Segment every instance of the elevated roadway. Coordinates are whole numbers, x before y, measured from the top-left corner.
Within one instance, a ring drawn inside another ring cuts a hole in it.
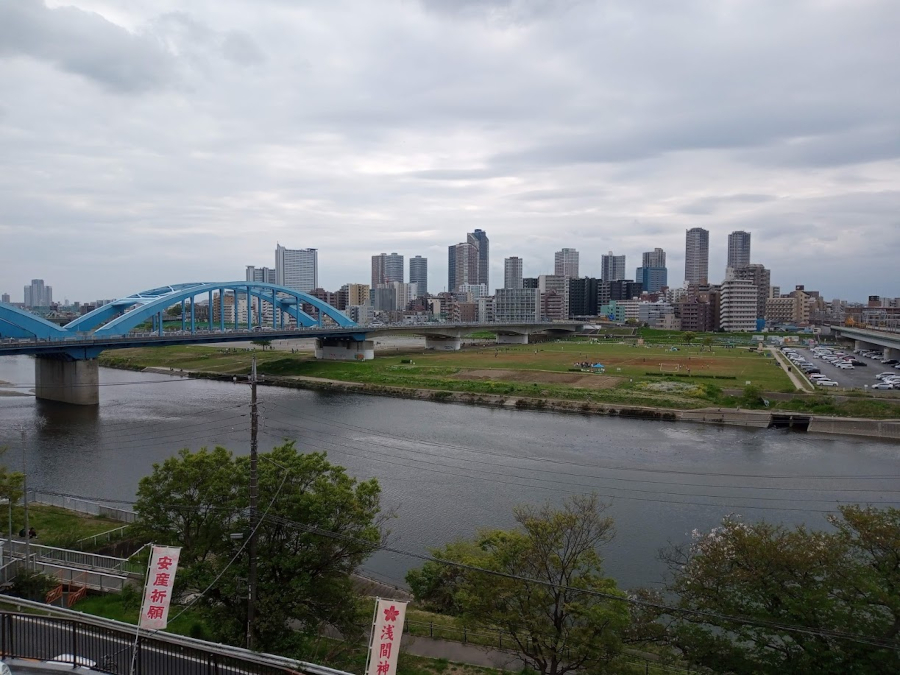
[[[852,341],[854,349],[878,350],[883,351],[885,359],[900,359],[900,333],[895,333],[868,329],[838,326],[831,326],[838,338],[847,341]]]

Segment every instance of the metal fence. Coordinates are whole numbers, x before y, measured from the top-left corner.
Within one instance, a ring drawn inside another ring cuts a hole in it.
[[[136,516],[133,511],[109,506],[96,502],[74,497],[33,490],[29,490],[28,500],[31,502],[60,507],[68,510],[91,515],[100,516],[127,523],[135,523]]]
[[[123,526],[80,539],[75,544],[86,547],[94,547],[101,543],[108,543],[123,537],[130,528],[130,525],[123,525]]]
[[[16,540],[0,539],[0,544],[8,554],[23,557],[28,549],[33,559],[49,563],[56,562],[85,569],[104,571],[108,573],[125,574],[138,574],[143,575],[145,568],[143,564],[122,558],[107,556],[67,549],[47,546],[31,543],[26,548],[26,542]]]

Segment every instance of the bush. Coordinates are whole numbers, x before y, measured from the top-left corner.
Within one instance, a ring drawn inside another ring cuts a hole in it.
[[[51,576],[38,572],[21,568],[17,573],[12,585],[11,594],[17,597],[33,601],[44,602],[48,592],[59,585],[59,581]]]

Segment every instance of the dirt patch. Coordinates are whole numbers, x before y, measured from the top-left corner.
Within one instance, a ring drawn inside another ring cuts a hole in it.
[[[454,375],[454,379],[463,380],[489,380],[519,383],[533,383],[562,385],[590,389],[607,389],[614,388],[621,378],[602,375],[577,372],[568,373],[528,370],[485,369],[465,369]]]

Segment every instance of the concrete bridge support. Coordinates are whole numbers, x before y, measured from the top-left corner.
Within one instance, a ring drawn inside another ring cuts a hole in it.
[[[97,359],[67,360],[60,358],[37,356],[35,360],[35,398],[85,406],[99,405],[99,368]]]
[[[519,334],[506,334],[498,333],[496,337],[496,342],[499,344],[529,344],[529,336],[527,333]]]
[[[426,349],[432,349],[440,351],[457,351],[461,349],[461,340],[459,337],[443,336],[430,336],[426,336]]]
[[[891,348],[885,347],[883,350],[884,358],[885,360],[896,359],[900,360],[900,349],[895,348]]]
[[[351,339],[327,338],[316,338],[315,358],[325,360],[343,360],[358,361],[374,359],[374,342],[370,340],[359,341]]]

